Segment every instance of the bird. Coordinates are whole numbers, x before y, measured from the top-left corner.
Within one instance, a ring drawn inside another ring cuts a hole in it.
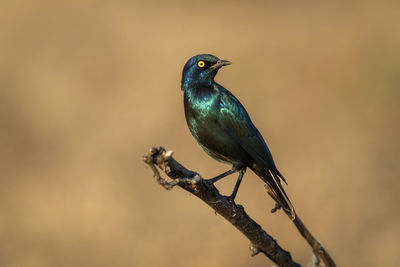
[[[182,73],[181,88],[183,92],[185,117],[189,130],[198,143],[206,153],[217,161],[231,165],[231,169],[208,180],[212,184],[229,175],[239,173],[237,180],[231,195],[226,198],[234,203],[240,184],[248,167],[265,183],[269,194],[275,200],[276,205],[273,211],[280,208],[294,221],[296,215],[295,210],[283,188],[281,181],[287,184],[283,176],[276,167],[271,153],[264,139],[250,118],[249,114],[239,100],[228,90],[218,83],[214,79],[220,68],[232,64],[227,60],[222,60],[212,54],[200,54],[190,58],[184,66]]]

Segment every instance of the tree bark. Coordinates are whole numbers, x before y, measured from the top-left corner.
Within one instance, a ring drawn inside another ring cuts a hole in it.
[[[282,249],[274,239],[262,229],[260,225],[256,223],[253,219],[249,217],[242,206],[230,201],[224,196],[220,194],[217,188],[195,172],[188,170],[172,158],[173,151],[166,151],[163,147],[151,149],[148,155],[144,156],[144,162],[149,165],[153,171],[158,183],[168,190],[172,189],[176,185],[193,194],[202,200],[228,221],[247,237],[250,241],[250,248],[253,257],[261,252],[278,265],[283,266],[297,267],[301,266],[293,260],[289,252]],[[169,182],[161,177],[157,167],[165,172],[173,181]]]

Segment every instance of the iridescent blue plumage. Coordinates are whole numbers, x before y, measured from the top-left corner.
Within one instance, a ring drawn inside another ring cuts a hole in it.
[[[192,57],[185,65],[183,70],[181,87],[184,92],[184,104],[187,123],[192,134],[205,152],[215,159],[233,166],[230,170],[210,180],[214,182],[234,172],[239,172],[239,177],[232,194],[229,198],[234,199],[247,166],[253,171],[268,185],[270,194],[284,210],[288,214],[294,218],[295,214],[294,209],[282,187],[280,179],[285,180],[276,167],[271,154],[262,136],[252,122],[246,110],[236,97],[226,89],[214,81],[215,75],[222,66],[229,65],[229,61],[221,60],[213,55],[203,54]]]

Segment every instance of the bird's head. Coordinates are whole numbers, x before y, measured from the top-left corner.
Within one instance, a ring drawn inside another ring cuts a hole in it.
[[[229,61],[220,59],[215,56],[208,54],[201,54],[193,57],[188,60],[184,67],[182,75],[181,89],[185,91],[190,84],[191,83],[196,81],[213,82],[214,78],[218,71],[222,66],[230,65],[232,63]]]

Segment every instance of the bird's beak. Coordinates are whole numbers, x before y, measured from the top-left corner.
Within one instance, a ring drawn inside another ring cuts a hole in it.
[[[232,64],[230,61],[224,60],[218,60],[216,63],[210,66],[211,69],[219,69],[220,67]]]

